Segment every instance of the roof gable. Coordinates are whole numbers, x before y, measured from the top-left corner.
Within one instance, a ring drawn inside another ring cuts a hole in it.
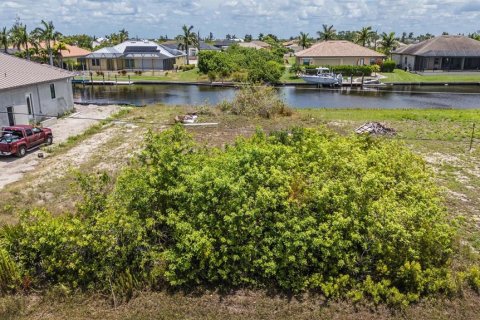
[[[345,40],[334,40],[332,41],[323,41],[315,44],[309,48],[301,51],[295,54],[295,56],[300,57],[378,57],[380,58],[385,56],[380,53],[370,49]]]
[[[12,56],[6,54],[0,53],[0,90],[9,89],[29,85],[52,81],[69,78],[75,75],[69,71],[43,64],[41,64]]]

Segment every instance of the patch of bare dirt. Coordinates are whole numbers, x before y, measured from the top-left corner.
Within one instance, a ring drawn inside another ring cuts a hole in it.
[[[53,132],[54,138],[54,143],[60,143],[65,141],[71,136],[79,135],[93,125],[108,117],[119,110],[121,107],[113,105],[109,106],[105,106],[87,105],[89,106],[75,105],[76,112],[68,117],[58,119],[56,123],[50,126]],[[38,157],[38,150],[30,152],[23,158],[7,157],[0,158],[0,190],[9,184],[18,181],[23,177],[25,173],[35,170],[41,161]],[[82,155],[82,150],[77,150],[77,155]],[[63,164],[57,161],[58,165]],[[83,148],[89,148],[87,146]]]

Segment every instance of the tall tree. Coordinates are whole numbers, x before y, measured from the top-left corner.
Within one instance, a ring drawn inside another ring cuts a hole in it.
[[[9,42],[10,31],[5,27],[4,26],[2,30],[0,33],[0,45],[4,48],[4,52],[7,53],[8,46]]]
[[[357,31],[356,36],[356,42],[361,44],[365,47],[366,45],[372,38],[375,33],[372,29],[371,25],[367,27],[362,27],[361,30]]]
[[[65,43],[61,41],[60,41],[55,44],[54,45],[52,49],[55,56],[58,61],[58,63],[59,67],[63,68],[63,58],[61,54],[61,51],[66,51],[70,52],[70,51]]]
[[[395,37],[395,32],[391,32],[387,34],[388,33],[383,32],[381,35],[381,39],[380,43],[382,47],[383,52],[388,56],[392,55],[391,54],[391,52],[395,46],[397,42],[396,38]]]
[[[298,38],[298,44],[304,49],[310,47],[313,41],[312,42],[312,38],[309,37],[309,33],[306,33],[300,32],[300,34]]]
[[[123,43],[124,41],[128,40],[129,36],[129,32],[125,29],[124,28],[120,30],[118,36],[119,43]]]
[[[336,35],[336,31],[333,27],[333,25],[327,26],[329,25],[324,24],[322,25],[323,29],[322,31],[318,31],[317,34],[319,35],[319,39],[325,41],[331,40],[335,39]]]
[[[176,37],[179,41],[180,39],[180,47],[184,49],[186,53],[187,62],[187,66],[189,63],[189,46],[194,45],[195,45],[197,41],[195,32],[193,30],[194,27],[192,26],[187,27],[187,25],[183,25],[182,29],[183,33]]]
[[[42,19],[41,23],[43,27],[39,27],[34,30],[34,32],[38,37],[41,40],[45,41],[46,46],[49,57],[49,61],[51,66],[53,66],[53,60],[52,43],[55,44],[57,40],[61,37],[61,33],[55,31],[55,28],[52,21],[47,22],[43,20]]]

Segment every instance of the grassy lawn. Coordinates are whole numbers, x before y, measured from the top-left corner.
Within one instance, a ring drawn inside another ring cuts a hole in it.
[[[403,82],[410,82],[414,83],[423,82],[480,82],[480,73],[476,74],[457,74],[441,73],[434,75],[421,75],[415,74],[401,70],[397,69],[392,73],[382,73],[382,75],[387,77],[380,81],[388,83]]]
[[[142,73],[142,75],[130,75],[130,81],[170,81],[191,82],[208,81],[208,77],[199,73],[198,68],[194,68],[194,69],[186,71],[171,72],[162,72],[164,71],[152,72],[150,71]],[[129,79],[128,75],[124,76],[119,75],[113,72],[108,74],[106,72],[105,77],[94,75],[92,80],[102,81],[100,80],[111,81],[128,81]],[[81,80],[83,77],[76,77],[77,80]],[[86,81],[90,79],[86,77]]]
[[[299,109],[290,117],[277,117],[272,119],[250,118],[225,114],[213,108],[210,113],[200,115],[200,122],[218,122],[219,126],[188,128],[196,139],[207,146],[223,147],[242,135],[249,136],[259,128],[269,131],[291,128],[297,126],[316,128],[325,127],[344,135],[352,134],[355,128],[367,121],[381,121],[396,130],[397,134],[387,139],[400,139],[414,152],[423,157],[442,189],[445,203],[451,216],[459,218],[459,251],[456,255],[454,265],[460,265],[467,255],[479,263],[480,239],[480,197],[480,130],[476,132],[473,151],[468,150],[472,123],[480,124],[480,110],[342,109]],[[135,292],[132,300],[114,308],[109,296],[77,292],[71,295],[54,288],[45,293],[0,297],[0,319],[257,319],[447,319],[451,320],[478,319],[480,296],[466,289],[462,297],[429,299],[395,313],[384,306],[354,305],[345,302],[325,301],[314,295],[286,297],[262,291],[241,290],[227,294],[207,291],[190,293],[161,291],[154,292],[146,291]],[[112,123],[97,128],[91,137],[87,134],[64,145],[47,157],[44,173],[30,172],[20,181],[1,191],[0,223],[9,221],[23,210],[42,207],[57,214],[62,214],[73,208],[79,197],[72,185],[74,180],[71,172],[67,171],[62,175],[57,175],[56,165],[62,160],[62,156],[84,143],[97,138],[103,133],[112,132],[91,156],[76,164],[82,172],[97,172],[117,163],[110,171],[113,176],[127,163],[130,155],[142,149],[141,139],[148,129],[159,131],[171,124],[175,115],[195,110],[195,107],[155,105],[133,109],[118,116],[123,120],[130,121],[131,125]],[[49,190],[48,198],[42,191]]]

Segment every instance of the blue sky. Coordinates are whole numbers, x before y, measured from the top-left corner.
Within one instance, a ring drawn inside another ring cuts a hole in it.
[[[470,33],[480,29],[480,0],[465,1],[461,0],[389,0],[347,0],[343,1],[319,0],[135,0],[0,0],[0,27],[12,25],[17,15],[31,29],[37,26],[41,20],[52,20],[57,29],[65,34],[86,33],[90,35],[103,36],[125,27],[131,35],[143,38],[151,38],[166,34],[171,37],[179,34],[182,24],[192,25],[204,35],[213,32],[214,36],[220,38],[228,33],[242,37],[248,33],[255,37],[260,33],[273,33],[282,37],[297,36],[300,31],[307,32],[313,35],[322,28],[322,24],[333,24],[336,30],[356,30],[364,26],[372,26],[374,30],[383,31],[426,33],[439,34],[444,31],[454,34],[461,33]]]

